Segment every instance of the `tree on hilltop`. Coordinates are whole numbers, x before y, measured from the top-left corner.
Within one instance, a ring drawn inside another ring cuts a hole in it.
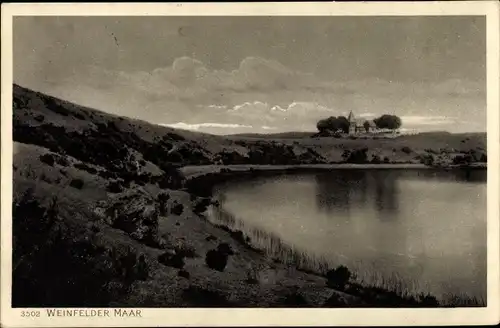
[[[398,129],[402,126],[402,122],[401,118],[395,115],[391,115],[385,114],[381,116],[375,119],[374,118],[374,122],[379,129],[388,129],[393,130]]]
[[[363,124],[363,126],[366,132],[369,132],[370,128],[370,123],[367,121],[366,120]]]
[[[317,128],[320,133],[325,132],[336,132],[340,130],[344,133],[348,133],[349,129],[349,123],[346,117],[342,116],[338,116],[338,117],[331,116],[331,117],[324,119],[321,120],[317,122]]]

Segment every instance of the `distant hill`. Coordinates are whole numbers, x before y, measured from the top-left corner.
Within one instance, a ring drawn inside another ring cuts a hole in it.
[[[246,133],[227,135],[227,137],[232,138],[237,138],[239,137],[244,138],[248,138],[271,139],[294,139],[307,138],[311,137],[317,133],[315,132],[295,132],[290,132],[274,133],[266,134],[250,133]]]

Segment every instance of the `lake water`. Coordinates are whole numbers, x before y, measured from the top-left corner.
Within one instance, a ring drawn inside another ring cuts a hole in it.
[[[345,265],[357,273],[358,279],[370,284],[399,286],[398,288],[416,292],[429,292],[439,298],[447,298],[449,294],[464,295],[486,299],[486,171],[474,171],[469,176],[462,172],[443,172],[424,170],[340,170],[327,172],[238,179],[216,187],[215,195],[221,202],[219,209],[215,208],[209,212],[209,219],[243,231],[256,246],[266,249],[271,256],[284,258],[296,254],[303,254],[299,258],[304,266],[320,270],[325,262],[332,266]]]

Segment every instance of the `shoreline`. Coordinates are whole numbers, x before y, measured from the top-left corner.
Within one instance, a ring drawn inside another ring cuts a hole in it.
[[[476,169],[484,170],[488,169],[486,165],[457,166],[449,166],[445,167],[431,166],[419,163],[405,163],[375,164],[367,163],[363,164],[345,163],[339,163],[335,164],[308,164],[286,165],[271,165],[249,164],[227,165],[207,165],[185,166],[178,168],[188,181],[209,175],[216,174],[225,174],[230,173],[235,174],[239,173],[244,174],[251,172],[302,172],[306,171],[311,172],[337,170],[358,170],[362,169],[369,170],[377,169],[388,170],[439,170],[443,171],[452,170]]]
[[[466,167],[435,167],[422,164],[317,164],[295,165],[221,165],[187,166],[180,169],[186,179],[187,192],[209,199],[210,207],[219,202],[214,198],[213,187],[218,184],[234,178],[247,176],[256,177],[268,174],[308,173],[337,170],[381,169],[386,170],[395,169],[399,170],[406,169],[443,171],[471,169],[486,169],[486,166]],[[400,295],[391,287],[357,281],[351,281],[352,290],[337,289],[338,292],[344,292],[351,296],[364,298],[365,293],[372,293],[376,296],[394,298],[406,306],[453,307],[452,302],[445,297],[438,297],[423,290],[404,293]],[[243,246],[257,252],[259,257],[268,257],[275,258],[274,254],[267,254],[267,250],[254,243],[248,232],[236,225],[222,221],[218,222],[206,219],[213,226],[228,233],[232,238]],[[325,278],[326,272],[319,271],[313,268],[305,267],[298,263],[279,260],[283,265],[292,267],[304,273]],[[474,298],[465,297],[462,301],[472,307],[484,306],[485,302]],[[326,263],[321,262],[328,270],[335,269]],[[352,274],[357,275],[357,271],[347,268]],[[292,249],[289,250],[300,258],[300,253],[295,254]],[[283,243],[284,248],[288,247]],[[234,214],[229,213],[232,217]]]

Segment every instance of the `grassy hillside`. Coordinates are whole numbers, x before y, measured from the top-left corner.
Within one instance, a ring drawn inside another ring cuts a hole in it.
[[[396,140],[378,140],[319,138],[268,140],[217,136],[178,130],[108,114],[67,102],[14,85],[13,103],[14,173],[13,226],[13,306],[196,306],[390,306],[397,303],[412,306],[435,305],[435,298],[405,297],[379,289],[363,288],[352,281],[346,288],[334,278],[305,272],[266,256],[251,247],[241,234],[211,224],[200,215],[211,203],[211,199],[189,194],[180,166],[219,164],[287,164],[373,161],[374,155],[396,162],[418,161],[426,156],[447,157],[459,152],[480,158],[485,148],[485,136],[430,135],[406,137]]]

